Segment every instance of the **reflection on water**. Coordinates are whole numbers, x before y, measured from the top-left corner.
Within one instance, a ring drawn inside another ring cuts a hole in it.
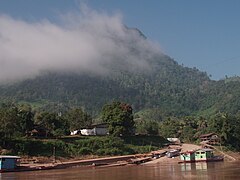
[[[159,164],[149,165],[127,166],[122,167],[102,168],[82,168],[78,167],[66,169],[58,170],[53,170],[29,172],[7,173],[0,174],[1,179],[42,179],[46,179],[61,180],[69,179],[108,180],[120,180],[125,179],[132,180],[139,179],[137,180],[160,179],[221,179],[240,179],[240,162],[229,163],[225,162],[216,162],[206,163],[198,163],[174,164]]]
[[[198,162],[196,163],[184,163],[180,164],[181,166],[181,171],[185,171],[196,170],[205,170],[214,168],[215,164],[216,163],[212,163],[208,162],[210,163],[202,162]]]

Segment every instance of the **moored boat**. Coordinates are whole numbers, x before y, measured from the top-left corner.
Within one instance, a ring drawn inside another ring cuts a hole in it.
[[[180,156],[181,161],[178,163],[185,163],[202,162],[219,161],[223,161],[224,159],[224,157],[222,156],[214,156],[213,151],[212,149],[198,149],[200,150],[193,151],[189,151],[181,153]]]
[[[170,158],[177,156],[181,155],[180,154],[180,149],[171,149],[173,150],[169,150],[166,154],[167,157]]]

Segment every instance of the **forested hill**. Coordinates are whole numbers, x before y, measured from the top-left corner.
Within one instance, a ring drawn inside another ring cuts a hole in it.
[[[11,102],[30,103],[38,108],[44,108],[48,110],[65,109],[68,107],[77,106],[83,107],[87,111],[93,114],[97,115],[105,103],[115,100],[123,101],[132,105],[135,112],[146,110],[157,112],[162,116],[166,116],[173,115],[177,116],[198,114],[205,115],[213,114],[220,111],[237,113],[240,108],[240,83],[239,78],[228,78],[224,80],[216,81],[211,80],[206,73],[202,72],[195,68],[190,68],[180,65],[168,56],[153,50],[153,46],[146,44],[146,38],[139,30],[126,28],[128,34],[132,33],[130,40],[125,38],[113,36],[113,42],[119,47],[124,47],[124,52],[128,54],[116,52],[112,53],[108,59],[101,61],[106,73],[97,73],[85,71],[80,73],[46,72],[34,78],[11,84],[4,84],[0,85],[0,102]]]
[[[10,101],[19,102],[26,102],[45,107],[49,109],[54,108],[53,104],[60,104],[62,109],[63,106],[80,106],[96,115],[105,103],[114,100],[119,100],[127,102],[133,105],[135,112],[145,109],[158,109],[163,115],[189,115],[194,113],[209,114],[221,111],[229,111],[235,113],[240,109],[240,85],[239,81],[224,80],[218,81],[214,81],[210,80],[206,73],[201,72],[195,68],[189,68],[178,65],[176,62],[167,56],[162,56],[151,61],[151,71],[145,73],[125,71],[115,71],[108,75],[99,76],[85,73],[80,74],[58,73],[46,73],[33,79],[27,80],[10,85],[2,85],[0,89],[0,97],[2,102]]]

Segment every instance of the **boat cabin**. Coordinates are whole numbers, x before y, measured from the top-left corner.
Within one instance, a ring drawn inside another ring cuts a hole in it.
[[[167,150],[166,156],[169,158],[176,157],[174,156],[179,156],[180,154],[180,149],[173,149],[168,151]]]
[[[184,152],[180,154],[180,159],[185,162],[194,162],[195,160],[195,151],[186,151],[188,152]]]
[[[195,154],[195,161],[207,161],[213,158],[214,157],[213,152],[213,150],[211,149],[200,149],[196,151]]]
[[[20,157],[16,156],[0,156],[0,170],[1,172],[6,171],[13,170],[17,167]]]

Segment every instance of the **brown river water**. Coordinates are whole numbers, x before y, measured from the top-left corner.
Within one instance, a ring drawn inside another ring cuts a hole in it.
[[[7,179],[11,180],[20,179],[29,179],[33,180],[38,179],[45,180],[66,180],[70,179],[91,180],[135,180],[168,179],[211,179],[215,180],[232,179],[240,179],[240,161],[233,162],[221,162],[182,164],[165,164],[137,165],[117,167],[107,167],[109,168],[93,167],[86,168],[78,167],[74,167],[65,169],[51,170],[36,171],[26,172],[4,173],[0,174],[0,179]]]

